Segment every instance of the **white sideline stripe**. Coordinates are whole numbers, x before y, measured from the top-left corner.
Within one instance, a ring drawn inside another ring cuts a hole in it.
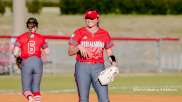
[[[163,89],[167,88],[176,89],[180,89],[181,91],[182,87],[181,85],[160,85],[158,86],[121,86],[123,87],[110,86],[109,89],[114,90],[133,90],[135,88],[143,89],[147,88],[145,89],[150,88],[155,88],[153,89],[157,88],[155,89],[165,88]],[[58,93],[74,92],[78,91],[75,89],[64,89],[62,90],[47,90],[42,92]],[[14,93],[23,94],[19,92],[20,91],[10,90],[0,90],[0,93],[7,93],[12,94]],[[93,88],[90,89],[93,90]]]

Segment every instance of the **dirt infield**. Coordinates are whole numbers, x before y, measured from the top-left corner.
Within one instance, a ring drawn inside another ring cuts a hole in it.
[[[182,102],[182,96],[152,96],[136,95],[125,95],[117,94],[113,94],[111,95],[110,96],[111,102]],[[50,94],[44,93],[42,99],[43,101],[41,102],[64,102],[62,101],[67,102],[78,102],[77,94],[66,94],[68,93],[53,94],[52,93]],[[0,101],[3,102],[26,102],[25,98],[20,94],[5,94],[1,93],[0,96]],[[97,102],[97,98],[96,95],[91,95],[90,98],[90,102]]]

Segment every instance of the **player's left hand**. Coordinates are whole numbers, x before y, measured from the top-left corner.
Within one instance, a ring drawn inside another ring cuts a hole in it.
[[[98,79],[102,86],[103,85],[107,85],[113,81],[114,81],[115,77],[119,74],[119,68],[115,66],[114,67],[113,65],[109,67],[99,73]]]

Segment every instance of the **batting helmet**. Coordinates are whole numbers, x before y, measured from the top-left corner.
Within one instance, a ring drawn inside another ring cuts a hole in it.
[[[28,19],[26,23],[27,28],[29,28],[29,24],[30,24],[34,25],[31,27],[38,27],[38,22],[36,18],[32,17],[28,18]]]

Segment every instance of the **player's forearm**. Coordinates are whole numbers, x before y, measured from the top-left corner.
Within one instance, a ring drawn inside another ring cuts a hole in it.
[[[49,55],[50,52],[48,48],[45,48],[44,51],[46,55]]]
[[[106,52],[107,56],[109,56],[113,55],[112,49],[110,48],[105,50],[107,51]]]
[[[43,62],[47,63],[52,61],[51,57],[50,56],[50,51],[48,47],[46,47],[45,49],[44,47],[42,54],[42,58]]]
[[[13,55],[16,57],[20,56],[20,48],[19,47],[15,47],[13,51]]]

